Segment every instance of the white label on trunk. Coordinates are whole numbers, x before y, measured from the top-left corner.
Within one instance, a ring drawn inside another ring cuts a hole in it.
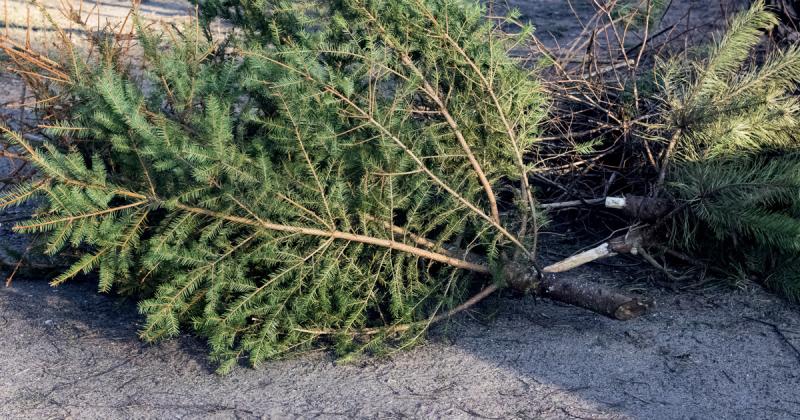
[[[607,197],[605,200],[605,205],[607,208],[620,209],[624,209],[626,206],[626,201],[625,197]]]

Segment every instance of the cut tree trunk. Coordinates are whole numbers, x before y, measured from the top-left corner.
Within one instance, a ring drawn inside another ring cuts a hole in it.
[[[654,197],[648,197],[632,195],[628,195],[621,197],[613,197],[586,199],[542,204],[541,207],[547,210],[556,210],[581,206],[602,204],[607,208],[620,210],[625,214],[632,218],[642,221],[655,221],[665,216],[675,208],[674,203],[666,199]]]
[[[637,220],[650,222],[656,221],[665,216],[674,208],[674,204],[668,200],[661,198],[627,195],[623,197],[608,197],[606,200],[606,207],[619,209],[629,216]]]
[[[625,320],[637,317],[645,313],[653,306],[652,302],[628,295],[607,286],[585,280],[561,276],[559,274],[600,259],[620,254],[637,254],[645,245],[650,236],[648,230],[632,229],[627,234],[612,239],[596,247],[572,256],[544,268],[542,277],[537,283],[537,293],[542,296],[588,309],[616,319]],[[654,221],[666,216],[674,206],[668,200],[630,195],[623,197],[608,197],[603,201],[607,208],[618,209],[635,219],[642,221]],[[592,199],[560,203],[549,204],[549,208],[556,209],[585,204],[597,204],[600,200]]]
[[[505,268],[506,277],[513,288],[522,291],[532,291],[538,295],[557,301],[584,308],[611,318],[621,320],[628,320],[644,314],[654,305],[651,301],[628,295],[612,287],[575,276],[545,270],[541,277],[537,276],[535,272],[529,268],[509,263]]]
[[[639,230],[632,230],[627,234],[613,239],[594,248],[567,258],[544,268],[540,277],[533,270],[520,264],[508,263],[504,269],[505,277],[513,288],[523,291],[533,291],[543,297],[581,307],[618,320],[628,320],[644,314],[654,305],[651,301],[628,295],[611,287],[599,283],[562,274],[562,273],[594,261],[619,254],[630,253],[635,254],[646,238],[646,233]]]
[[[607,286],[577,278],[567,278],[548,273],[543,278],[538,289],[539,295],[558,301],[581,307],[618,320],[628,320],[643,315],[653,306],[652,302],[628,295]]]

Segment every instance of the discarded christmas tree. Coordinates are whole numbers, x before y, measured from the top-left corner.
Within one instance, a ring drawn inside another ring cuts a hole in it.
[[[269,2],[265,14],[250,14],[250,3],[225,4],[225,10],[234,10],[245,36],[229,44],[206,39],[198,26],[186,28],[165,51],[160,40],[142,29],[138,34],[147,65],[146,84],[123,70],[112,47],[95,65],[70,56],[70,79],[60,94],[74,99],[69,118],[54,125],[48,131],[70,145],[65,149],[49,143],[37,150],[16,133],[7,133],[41,171],[43,178],[3,197],[4,206],[41,196],[44,204],[38,216],[17,226],[19,232],[49,232],[49,253],[68,247],[88,251],[52,283],[57,285],[82,272],[98,270],[102,292],[114,288],[151,297],[139,304],[148,321],[141,334],[147,341],[174,335],[186,324],[209,339],[213,357],[224,372],[246,355],[253,364],[334,339],[341,355],[380,350],[388,340],[399,347],[415,341],[433,320],[462,303],[475,302],[510,280],[529,288],[536,287],[535,249],[540,219],[526,173],[531,164],[524,157],[534,146],[547,101],[535,76],[506,54],[527,36],[529,29],[511,37],[483,20],[480,7],[466,2],[412,0],[376,2]]]
[[[664,97],[671,110],[667,128],[671,134],[659,182],[667,175],[667,189],[678,206],[672,210],[676,222],[671,226],[673,244],[694,255],[716,261],[718,267],[747,274],[756,273],[770,285],[792,299],[800,299],[800,261],[796,256],[800,246],[800,136],[800,104],[796,95],[800,78],[800,49],[797,45],[772,53],[759,66],[748,62],[762,35],[777,25],[776,16],[765,9],[763,1],[759,1],[733,21],[730,28],[700,65],[687,68],[676,61],[665,65],[663,75]],[[675,160],[671,172],[667,160],[671,157]]]
[[[726,278],[756,278],[793,300],[800,300],[800,267],[796,255],[800,245],[800,187],[799,168],[800,107],[796,94],[800,80],[800,49],[795,45],[783,50],[776,50],[761,59],[755,50],[763,36],[778,23],[776,16],[767,10],[762,0],[733,19],[727,31],[710,48],[681,54],[666,61],[658,57],[654,66],[656,77],[648,81],[652,96],[642,98],[634,105],[628,92],[617,99],[633,110],[628,137],[635,140],[628,147],[641,152],[625,164],[629,196],[605,199],[606,206],[626,211],[631,226],[626,234],[574,258],[578,263],[612,254],[615,248],[634,249],[673,280],[677,277],[651,255],[680,260]],[[597,185],[596,190],[608,189],[608,185]],[[559,208],[558,202],[544,207]]]

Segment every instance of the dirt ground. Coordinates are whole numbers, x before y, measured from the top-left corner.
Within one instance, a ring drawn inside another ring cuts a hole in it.
[[[800,419],[800,311],[759,290],[675,294],[645,289],[660,304],[652,314],[630,322],[613,321],[576,308],[526,298],[497,297],[474,311],[435,329],[428,344],[389,358],[368,360],[356,365],[338,365],[325,352],[269,364],[259,369],[239,368],[227,377],[218,377],[206,361],[204,344],[190,335],[151,346],[136,340],[137,325],[141,322],[133,303],[94,293],[94,284],[73,283],[53,289],[44,281],[20,281],[0,292],[0,418],[128,418],[391,417],[643,419],[692,418]],[[614,273],[600,268],[584,274],[606,278]]]
[[[323,351],[295,359],[270,363],[256,370],[243,367],[224,377],[216,376],[206,358],[206,344],[188,335],[156,345],[145,345],[135,337],[141,321],[134,302],[96,293],[92,282],[74,282],[52,289],[44,279],[17,278],[9,289],[0,287],[0,418],[134,418],[391,417],[640,419],[706,418],[787,419],[800,417],[800,309],[754,286],[735,291],[721,287],[692,292],[668,292],[651,285],[630,258],[590,266],[575,275],[615,284],[657,300],[657,307],[650,315],[628,322],[613,321],[580,309],[527,297],[499,296],[433,330],[429,343],[391,357],[341,365]],[[587,1],[545,0],[508,2],[537,24],[540,36],[551,45],[566,42],[580,31],[572,13],[584,14],[590,9]],[[666,20],[705,37],[721,22],[729,2],[675,0]],[[192,12],[190,5],[173,0],[147,0],[142,7],[153,19],[181,20]],[[6,0],[12,12],[1,25],[16,39],[24,39],[25,3],[20,0]],[[19,84],[0,71],[0,114],[15,113],[10,101],[19,98]],[[100,18],[119,21],[127,12],[127,2],[108,0],[100,4]],[[32,41],[46,44],[49,35],[42,25]],[[1,223],[0,241],[4,244],[17,240],[7,236],[8,223]],[[54,8],[58,1],[46,0],[44,5]]]

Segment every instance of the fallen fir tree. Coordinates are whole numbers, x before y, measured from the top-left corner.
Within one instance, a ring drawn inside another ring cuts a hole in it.
[[[671,246],[714,231],[720,234],[707,243],[724,243],[755,231],[749,218],[738,231],[727,226],[708,208],[734,215],[731,208],[794,220],[786,211],[797,188],[791,171],[763,160],[792,142],[796,108],[788,93],[795,85],[795,49],[740,77],[738,72],[749,50],[773,19],[757,7],[737,21],[716,50],[687,71],[665,71],[658,81],[665,94],[651,138],[665,133],[663,163],[651,182],[653,195],[609,202],[632,212],[633,227],[609,243],[543,268],[536,257],[544,209],[557,209],[564,203],[539,204],[528,174],[549,164],[538,157],[549,99],[536,70],[528,70],[507,52],[530,39],[530,27],[512,35],[499,30],[506,22],[488,23],[477,4],[446,0],[206,2],[199,8],[205,21],[221,15],[237,27],[237,35],[215,41],[204,24],[167,31],[168,43],[139,26],[136,37],[144,52],[144,76],[129,69],[117,35],[96,33],[97,59],[90,62],[69,47],[60,67],[13,47],[6,50],[22,66],[30,66],[48,77],[45,94],[60,98],[62,120],[48,125],[41,148],[8,129],[7,137],[38,169],[42,176],[1,197],[3,208],[33,199],[42,205],[35,218],[17,225],[18,232],[46,232],[50,254],[69,247],[84,255],[52,283],[97,270],[101,288],[144,297],[139,309],[148,318],[141,334],[148,342],[175,335],[185,326],[208,338],[213,358],[225,372],[246,356],[252,364],[329,343],[343,356],[405,347],[419,339],[430,324],[470,306],[502,287],[531,291],[624,320],[645,312],[648,303],[559,273],[616,253],[645,253],[654,243]],[[706,153],[715,147],[709,136],[732,132],[756,143],[757,153]],[[755,179],[745,195],[710,194],[704,181],[736,183],[745,167]],[[780,106],[784,124],[776,124],[775,106]],[[755,248],[771,259],[774,249]],[[643,207],[655,211],[656,217],[644,217]],[[770,232],[756,238],[771,244]],[[792,165],[791,154],[778,160]]]
[[[778,19],[760,0],[731,20],[728,30],[708,48],[682,52],[669,60],[655,54],[651,70],[637,72],[622,82],[626,85],[611,97],[619,103],[618,125],[596,143],[598,150],[625,150],[622,164],[616,162],[620,154],[610,157],[597,154],[596,169],[602,171],[604,164],[616,165],[627,183],[620,188],[628,194],[616,197],[587,198],[587,191],[579,198],[542,205],[554,211],[583,206],[598,206],[616,209],[630,221],[628,233],[572,258],[568,265],[614,254],[614,248],[624,243],[665,274],[673,284],[680,276],[679,271],[667,268],[668,261],[673,267],[690,266],[727,278],[757,280],[795,301],[800,300],[800,266],[796,255],[800,247],[800,187],[798,151],[800,144],[800,110],[797,94],[800,77],[800,48],[796,45],[762,54],[757,49],[761,39],[778,24]],[[593,191],[608,191],[610,186],[603,177],[598,183],[590,169],[565,174],[570,179],[578,178]],[[571,92],[572,98],[595,98],[612,77],[580,85],[592,87]],[[637,97],[636,87],[650,94]],[[571,161],[575,168],[587,160]]]
[[[641,314],[647,305],[626,295],[546,276],[536,262],[537,234],[543,219],[526,175],[548,102],[534,71],[526,70],[506,52],[526,39],[531,28],[510,36],[484,20],[479,6],[461,1],[426,0],[355,2],[288,2],[204,4],[201,10],[207,18],[223,11],[243,34],[219,42],[205,36],[199,25],[170,33],[172,40],[165,49],[162,40],[140,26],[137,33],[146,64],[143,79],[125,69],[114,37],[99,38],[99,60],[89,63],[70,50],[59,83],[50,85],[48,93],[71,103],[64,120],[50,124],[46,134],[60,140],[35,147],[14,131],[6,134],[43,175],[2,197],[4,207],[36,198],[43,206],[33,219],[16,225],[19,232],[47,232],[49,254],[68,248],[83,250],[84,255],[53,282],[55,286],[81,273],[99,272],[100,291],[118,290],[147,297],[138,307],[148,317],[140,336],[149,341],[176,335],[185,324],[208,338],[213,357],[225,372],[244,356],[253,364],[331,341],[342,356],[413,344],[432,322],[471,305],[506,284],[579,304],[623,320]]]

